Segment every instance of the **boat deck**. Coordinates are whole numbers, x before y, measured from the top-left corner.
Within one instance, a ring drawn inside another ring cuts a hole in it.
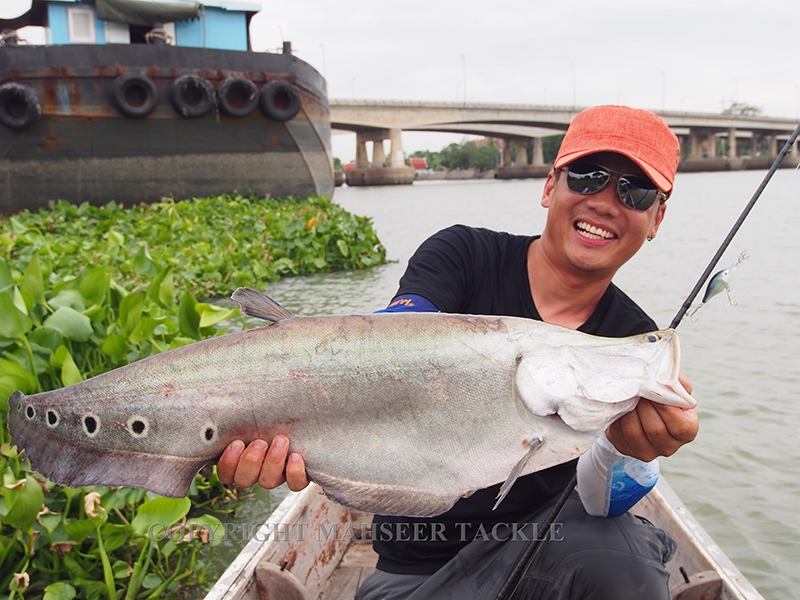
[[[290,494],[277,508],[229,567],[207,596],[205,600],[258,600],[264,598],[280,598],[284,600],[352,600],[359,585],[375,568],[377,558],[369,540],[371,515],[350,510],[327,499],[313,483],[302,492]],[[678,543],[678,550],[667,566],[673,600],[764,600],[697,522],[663,478],[657,486],[632,510],[667,531]]]

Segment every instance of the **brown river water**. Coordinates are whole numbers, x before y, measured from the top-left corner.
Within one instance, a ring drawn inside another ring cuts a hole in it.
[[[730,305],[724,293],[715,297],[694,319],[685,318],[680,327],[684,370],[694,384],[694,394],[700,403],[701,429],[698,439],[671,458],[662,460],[662,471],[705,528],[766,598],[796,598],[800,583],[800,446],[797,442],[800,425],[800,344],[800,170],[779,170],[717,267],[731,266],[744,249],[751,256],[733,273],[731,288],[735,305]],[[546,215],[539,202],[544,180],[493,181],[478,180],[457,182],[425,182],[403,187],[337,188],[335,200],[353,212],[371,217],[393,263],[373,270],[290,279],[271,286],[267,292],[294,312],[305,314],[336,314],[369,312],[384,307],[392,297],[410,255],[427,236],[455,222],[524,234],[540,233]],[[626,265],[614,280],[662,326],[667,326],[762,178],[764,171],[679,174],[659,236]],[[244,518],[259,522],[265,514],[255,503]]]

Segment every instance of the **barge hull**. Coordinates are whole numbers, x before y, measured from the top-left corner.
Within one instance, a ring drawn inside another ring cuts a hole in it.
[[[271,197],[332,195],[334,187],[330,148],[330,120],[324,80],[313,68],[291,55],[140,45],[70,46],[0,48],[0,83],[15,82],[35,90],[41,102],[41,117],[25,129],[0,128],[0,211],[11,212],[44,206],[51,200],[103,203],[113,200],[127,204],[158,200],[166,196],[181,198],[238,191]],[[225,78],[238,77],[251,81],[259,92],[269,81],[282,81],[293,87],[301,100],[298,114],[285,122],[271,119],[257,105],[246,117],[229,116],[217,108],[201,118],[182,118],[169,101],[174,80],[184,75],[201,76],[216,88]],[[131,73],[144,75],[155,84],[158,100],[152,112],[143,118],[126,117],[117,110],[111,98],[111,83],[118,77]]]

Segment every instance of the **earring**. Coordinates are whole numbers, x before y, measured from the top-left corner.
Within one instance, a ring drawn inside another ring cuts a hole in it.
[[[655,237],[655,235],[653,234],[651,234],[646,237],[647,241],[652,241]]]

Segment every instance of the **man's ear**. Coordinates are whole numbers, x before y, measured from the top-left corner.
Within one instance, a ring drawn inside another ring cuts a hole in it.
[[[551,197],[555,188],[556,178],[555,172],[552,169],[548,174],[546,180],[541,199],[541,206],[549,209],[550,205]]]
[[[652,238],[656,235],[665,215],[666,209],[666,202],[660,202],[655,216],[654,222],[651,228],[648,236]]]

